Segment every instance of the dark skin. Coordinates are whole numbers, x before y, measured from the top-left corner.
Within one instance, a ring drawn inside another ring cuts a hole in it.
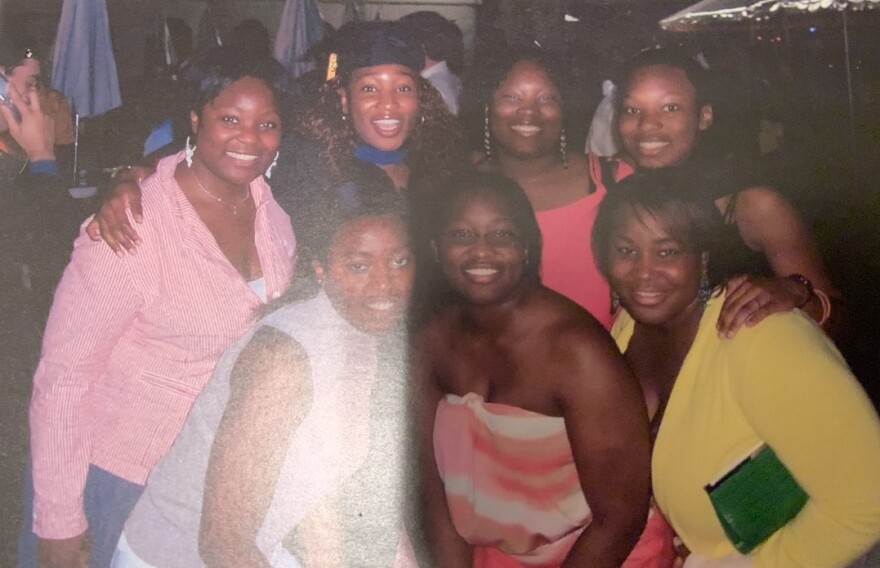
[[[745,244],[751,249],[764,255],[776,277],[771,278],[735,277],[727,284],[728,294],[717,323],[719,336],[731,338],[743,326],[752,327],[771,314],[800,308],[818,322],[823,318],[821,301],[803,285],[786,277],[792,274],[803,275],[831,298],[839,297],[819,255],[809,231],[795,209],[774,188],[757,186],[738,191],[731,222],[735,224]],[[709,101],[698,102],[697,92],[684,70],[674,66],[657,64],[643,67],[635,71],[623,86],[617,128],[625,149],[621,158],[635,168],[660,169],[680,164],[690,156],[699,143],[701,132],[711,128],[714,109]],[[837,300],[832,311],[833,317],[822,325],[833,338],[842,331],[844,306]],[[719,211],[725,212],[733,196],[728,195],[715,200]],[[666,143],[663,149],[646,149],[644,143]]]
[[[231,84],[203,108],[200,114],[192,113],[191,120],[198,147],[193,158],[191,167],[182,161],[175,170],[174,178],[189,203],[212,236],[220,251],[246,281],[261,277],[262,272],[254,237],[255,208],[248,184],[267,167],[278,146],[280,136],[276,106],[271,90],[259,80],[246,77]],[[40,567],[77,567],[88,555],[88,531],[68,540],[39,539]]]
[[[600,325],[569,301],[543,287],[526,287],[502,306],[454,307],[435,319],[418,340],[418,373],[424,390],[422,416],[424,486],[430,539],[438,552],[439,566],[471,566],[473,548],[459,537],[451,523],[442,484],[430,448],[434,411],[443,394],[479,393],[488,402],[501,403],[564,418],[584,494],[595,517],[573,547],[563,566],[620,566],[639,536],[647,514],[649,488],[647,423],[643,400],[634,381],[612,342]]]
[[[177,168],[175,176],[183,191],[203,222],[210,231],[222,253],[242,276],[246,280],[252,280],[263,276],[254,238],[254,228],[255,210],[253,200],[247,199],[237,209],[237,214],[233,214],[229,206],[212,199],[199,189],[192,172],[183,162]]]
[[[619,566],[634,545],[644,525],[649,501],[649,436],[644,400],[619,352],[600,324],[579,306],[528,278],[525,271],[530,261],[527,247],[522,242],[521,230],[515,226],[501,195],[487,189],[456,198],[434,248],[447,280],[458,293],[460,301],[437,314],[417,338],[414,358],[416,381],[421,389],[420,438],[428,542],[434,547],[437,566],[471,566],[473,550],[456,532],[447,507],[445,491],[433,454],[432,441],[436,406],[445,394],[465,395],[473,392],[489,403],[500,403],[564,419],[579,480],[594,517],[572,548],[563,566]]]
[[[301,346],[279,331],[266,328],[259,332],[241,354],[232,373],[230,401],[220,424],[210,458],[199,538],[199,551],[206,565],[213,568],[249,566],[254,567],[268,567],[269,563],[256,545],[256,538],[269,506],[290,438],[309,410],[312,397],[308,358]],[[249,483],[244,480],[261,479],[264,483]]]
[[[122,172],[110,182],[105,199],[95,217],[87,226],[86,231],[92,240],[103,240],[118,255],[135,252],[140,239],[134,226],[129,222],[128,215],[129,210],[136,224],[143,220],[139,183],[154,171],[154,166],[146,165]],[[338,90],[343,112],[350,115],[353,127],[357,129],[363,127],[355,115],[376,106],[383,108],[407,107],[402,112],[409,117],[405,132],[401,133],[400,139],[390,143],[398,148],[407,140],[415,121],[414,116],[418,109],[417,91],[402,91],[399,81],[404,74],[394,65],[357,69],[352,80],[353,85],[362,88],[357,92],[351,92],[352,86]],[[401,190],[407,187],[410,175],[410,167],[404,163],[379,165],[391,179],[397,189]],[[365,106],[352,104],[359,97],[376,99],[372,105]],[[374,71],[392,67],[393,74],[377,75]],[[369,135],[358,132],[361,137],[369,140]],[[366,78],[361,76],[368,72]]]

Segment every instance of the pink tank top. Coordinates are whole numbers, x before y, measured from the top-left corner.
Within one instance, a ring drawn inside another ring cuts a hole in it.
[[[591,233],[599,205],[606,194],[606,189],[603,183],[598,158],[589,154],[590,173],[597,190],[578,200],[558,208],[535,212],[543,240],[541,275],[544,285],[567,297],[587,310],[609,330],[612,320],[609,285],[596,267],[591,246]]]

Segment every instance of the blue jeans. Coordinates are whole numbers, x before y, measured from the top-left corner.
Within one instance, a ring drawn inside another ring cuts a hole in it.
[[[125,522],[143,491],[144,487],[121,478],[93,465],[89,466],[84,493],[84,507],[91,543],[90,568],[108,568]],[[33,506],[34,494],[31,467],[29,463],[25,477],[22,496],[24,522],[18,550],[18,568],[37,568],[37,537],[32,530]]]

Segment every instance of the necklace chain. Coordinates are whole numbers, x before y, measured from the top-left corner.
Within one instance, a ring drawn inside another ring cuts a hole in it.
[[[245,196],[241,199],[239,203],[232,203],[218,196],[206,189],[199,179],[195,171],[191,169],[191,172],[195,180],[198,187],[207,195],[217,202],[232,208],[233,215],[237,217],[237,209],[239,205],[243,205],[251,197],[249,184],[247,187]]]

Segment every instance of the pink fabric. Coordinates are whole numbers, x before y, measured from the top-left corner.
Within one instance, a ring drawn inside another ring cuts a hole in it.
[[[674,531],[663,516],[656,509],[652,508],[646,525],[638,542],[620,568],[672,568],[676,557],[673,541]]]
[[[143,183],[144,224],[136,226],[143,238],[136,254],[118,259],[104,243],[93,243],[83,232],[75,242],[72,257],[57,290],[44,339],[42,357],[36,373],[30,411],[31,445],[35,489],[34,531],[43,538],[65,538],[79,534],[87,528],[82,509],[82,493],[89,464],[95,465],[129,481],[141,484],[175,439],[194,400],[209,377],[220,354],[251,325],[262,302],[228,261],[176,182],[173,173],[181,154],[160,161],[156,174]],[[270,300],[284,291],[290,281],[296,245],[289,218],[273,199],[268,186],[261,177],[250,185],[256,207],[255,240]]]
[[[589,154],[590,172],[597,189],[593,193],[570,204],[558,208],[535,212],[543,238],[541,274],[545,285],[579,304],[609,329],[613,319],[610,310],[610,288],[596,267],[591,247],[591,233],[599,205],[607,191],[602,181],[598,157]],[[618,180],[633,172],[626,164],[621,163],[616,176]]]
[[[581,488],[563,418],[543,415],[503,404],[487,403],[477,394],[470,393],[463,397],[448,395],[438,406],[435,419],[434,444],[436,462],[445,486],[448,507],[457,532],[475,548],[475,566],[516,566],[539,568],[560,566],[575,541],[592,518]]]

